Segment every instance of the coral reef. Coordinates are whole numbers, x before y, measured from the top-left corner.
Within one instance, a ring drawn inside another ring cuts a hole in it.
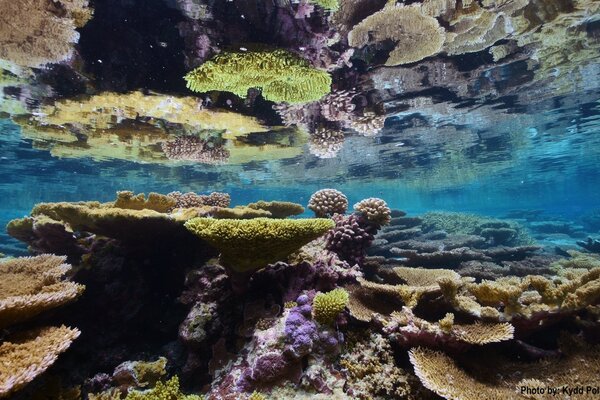
[[[204,92],[216,90],[231,92],[241,97],[245,97],[247,92],[251,88],[260,88],[265,99],[276,102],[303,103],[317,100],[330,91],[331,77],[325,72],[311,68],[306,61],[288,52],[280,50],[240,53],[222,53],[186,75],[187,87],[196,92]]]

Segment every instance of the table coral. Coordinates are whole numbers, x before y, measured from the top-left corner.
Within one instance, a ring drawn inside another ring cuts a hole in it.
[[[62,326],[60,327],[51,327],[34,330],[8,338],[0,344],[0,397],[4,397],[20,389],[50,367],[56,360],[59,354],[68,349],[71,344],[80,334],[79,330]]]
[[[47,254],[34,257],[27,257],[11,259],[0,263],[0,327],[5,327],[31,318],[42,312],[68,303],[75,300],[83,292],[84,286],[73,282],[63,280],[63,276],[71,269],[70,265],[64,263],[66,258]]]
[[[267,202],[262,200],[255,203],[250,203],[246,206],[251,209],[264,210],[270,212],[273,218],[288,218],[286,217],[302,214],[304,211],[304,207],[299,204],[291,202],[277,201],[273,201]]]
[[[205,218],[196,218],[186,222],[185,226],[196,235],[207,241],[221,251],[221,259],[226,266],[240,272],[251,271],[262,268],[273,262],[283,259],[307,243],[317,238],[333,227],[333,222],[326,219],[306,219],[294,220],[259,218],[247,220],[239,220],[235,219],[221,220]]]
[[[257,87],[262,89],[262,93],[265,99],[277,102],[304,103],[316,100],[330,92],[331,78],[326,72],[311,68],[308,62],[284,50],[260,51],[241,53],[222,53],[186,75],[187,87],[196,92],[204,92],[216,90],[231,92],[241,97],[245,97],[248,89]]]
[[[393,41],[396,45],[385,64],[391,66],[412,63],[436,54],[441,50],[445,39],[445,32],[436,19],[423,14],[418,6],[396,6],[390,3],[390,5],[366,18],[352,29],[348,35],[348,43],[354,47],[360,47],[388,40]]]

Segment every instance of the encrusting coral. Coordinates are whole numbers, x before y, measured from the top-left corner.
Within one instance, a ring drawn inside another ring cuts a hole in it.
[[[44,311],[72,302],[83,292],[84,286],[73,282],[63,280],[63,276],[72,268],[65,263],[66,257],[62,257],[46,254],[35,257],[25,257],[6,260],[0,263],[0,328],[8,326],[31,318]]]
[[[222,220],[207,218],[194,218],[185,223],[186,228],[221,251],[221,261],[228,267],[239,272],[251,271],[262,268],[271,263],[283,259],[307,243],[322,235],[333,226],[333,221],[325,219],[304,219],[296,220],[257,218],[248,220],[238,220],[234,219]]]
[[[308,205],[308,208],[314,212],[316,217],[321,218],[332,216],[335,214],[343,214],[347,211],[348,205],[347,197],[341,192],[335,189],[321,189],[311,195]]]
[[[360,47],[388,40],[393,41],[396,45],[385,64],[389,66],[412,63],[436,54],[441,51],[445,38],[445,32],[436,19],[422,13],[420,7],[414,6],[396,6],[392,2],[390,5],[366,18],[352,29],[348,35],[349,45],[355,47]]]
[[[79,41],[79,34],[75,29],[83,26],[91,18],[92,12],[86,0],[64,0],[58,1],[44,0],[40,1],[26,0],[17,3],[8,0],[1,0],[0,5],[0,58],[5,59],[22,66],[35,67],[40,67],[46,64],[60,62],[69,58],[73,52],[73,45]]]
[[[313,315],[316,321],[323,324],[332,324],[340,313],[342,312],[348,303],[349,295],[347,291],[342,288],[338,288],[326,293],[319,293],[314,297],[312,307],[313,305]]]
[[[56,360],[59,354],[68,349],[71,344],[80,334],[79,330],[62,326],[36,329],[9,337],[0,344],[0,398],[11,394],[20,389],[50,367]]]
[[[189,73],[185,77],[189,89],[198,92],[205,92],[217,90],[231,92],[241,97],[245,97],[249,88],[260,88],[265,99],[277,102],[304,103],[316,100],[330,92],[331,78],[328,73],[310,67],[308,62],[284,50],[279,50],[231,53],[222,53]]]

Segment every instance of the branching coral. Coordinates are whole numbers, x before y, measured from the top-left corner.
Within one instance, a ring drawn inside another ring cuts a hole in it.
[[[347,211],[348,203],[347,197],[341,192],[335,189],[322,189],[312,194],[309,200],[308,207],[310,209],[315,213],[315,216],[321,218],[331,216],[334,214],[343,214]]]
[[[63,276],[70,270],[70,266],[64,262],[66,258],[47,254],[34,257],[28,257],[12,259],[0,263],[0,328],[28,319],[46,310],[60,306],[75,300],[83,292],[84,286],[71,282],[62,280]]]
[[[337,317],[344,309],[348,303],[349,295],[347,291],[341,288],[338,288],[326,293],[318,293],[313,300],[313,314],[316,321],[323,324],[330,324],[334,322]]]
[[[343,132],[339,130],[323,127],[319,127],[310,135],[309,148],[310,153],[317,157],[325,159],[336,157],[338,153],[342,148],[344,143],[345,137]]]
[[[193,192],[188,192],[183,194],[177,191],[168,194],[167,196],[171,197],[176,200],[175,208],[189,208],[205,206],[213,206],[226,208],[229,207],[231,199],[229,194],[220,192],[213,192],[208,195],[199,195]]]
[[[187,87],[195,92],[204,92],[216,90],[231,92],[241,97],[245,97],[249,88],[261,88],[265,99],[277,102],[304,103],[317,100],[330,91],[331,77],[325,72],[311,68],[308,62],[284,50],[275,50],[240,53],[222,53],[186,75]]]
[[[262,268],[273,262],[283,259],[307,243],[317,238],[333,227],[333,222],[326,219],[306,219],[294,220],[259,218],[247,220],[239,220],[235,219],[221,220],[206,218],[196,218],[186,222],[185,226],[194,234],[207,241],[221,252],[221,261],[228,267],[239,272],[251,271]]]
[[[388,40],[395,42],[396,46],[389,55],[386,65],[392,66],[415,62],[438,53],[442,48],[445,38],[445,33],[435,18],[423,14],[418,6],[396,6],[392,4],[366,18],[352,29],[348,36],[348,43],[354,47],[360,47]]]
[[[384,128],[386,117],[385,115],[379,115],[373,112],[369,111],[360,116],[353,116],[350,120],[349,127],[361,135],[366,137],[370,137],[378,135],[382,130]]]
[[[0,58],[8,60],[22,66],[39,67],[49,63],[55,63],[68,59],[73,51],[73,45],[79,41],[79,33],[74,29],[84,25],[91,17],[91,11],[86,0],[66,0],[57,1],[45,0],[41,1],[29,0],[14,2],[7,0],[1,0],[0,6]]]
[[[17,335],[10,337],[0,345],[0,397],[4,397],[20,389],[51,366],[56,360],[59,354],[65,351],[81,333],[76,329],[61,326],[57,327],[44,328]]]
[[[391,210],[385,201],[381,199],[377,198],[367,198],[355,204],[353,207],[355,211],[363,214],[370,223],[381,226],[389,224],[391,220]]]

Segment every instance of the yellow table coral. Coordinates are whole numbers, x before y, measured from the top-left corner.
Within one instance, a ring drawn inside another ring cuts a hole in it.
[[[285,259],[288,255],[297,250],[305,244],[319,237],[333,227],[333,222],[328,219],[300,219],[296,220],[260,218],[246,220],[236,219],[193,218],[185,223],[186,228],[221,251],[221,260],[223,264],[237,272],[246,272],[259,269],[279,260]]]
[[[266,51],[223,53],[190,72],[185,77],[188,88],[196,92],[221,91],[231,92],[241,97],[245,97],[249,88],[260,88],[265,99],[276,102],[303,103],[317,100],[330,92],[331,78],[327,72],[312,68],[306,60],[284,50],[277,49]]]

